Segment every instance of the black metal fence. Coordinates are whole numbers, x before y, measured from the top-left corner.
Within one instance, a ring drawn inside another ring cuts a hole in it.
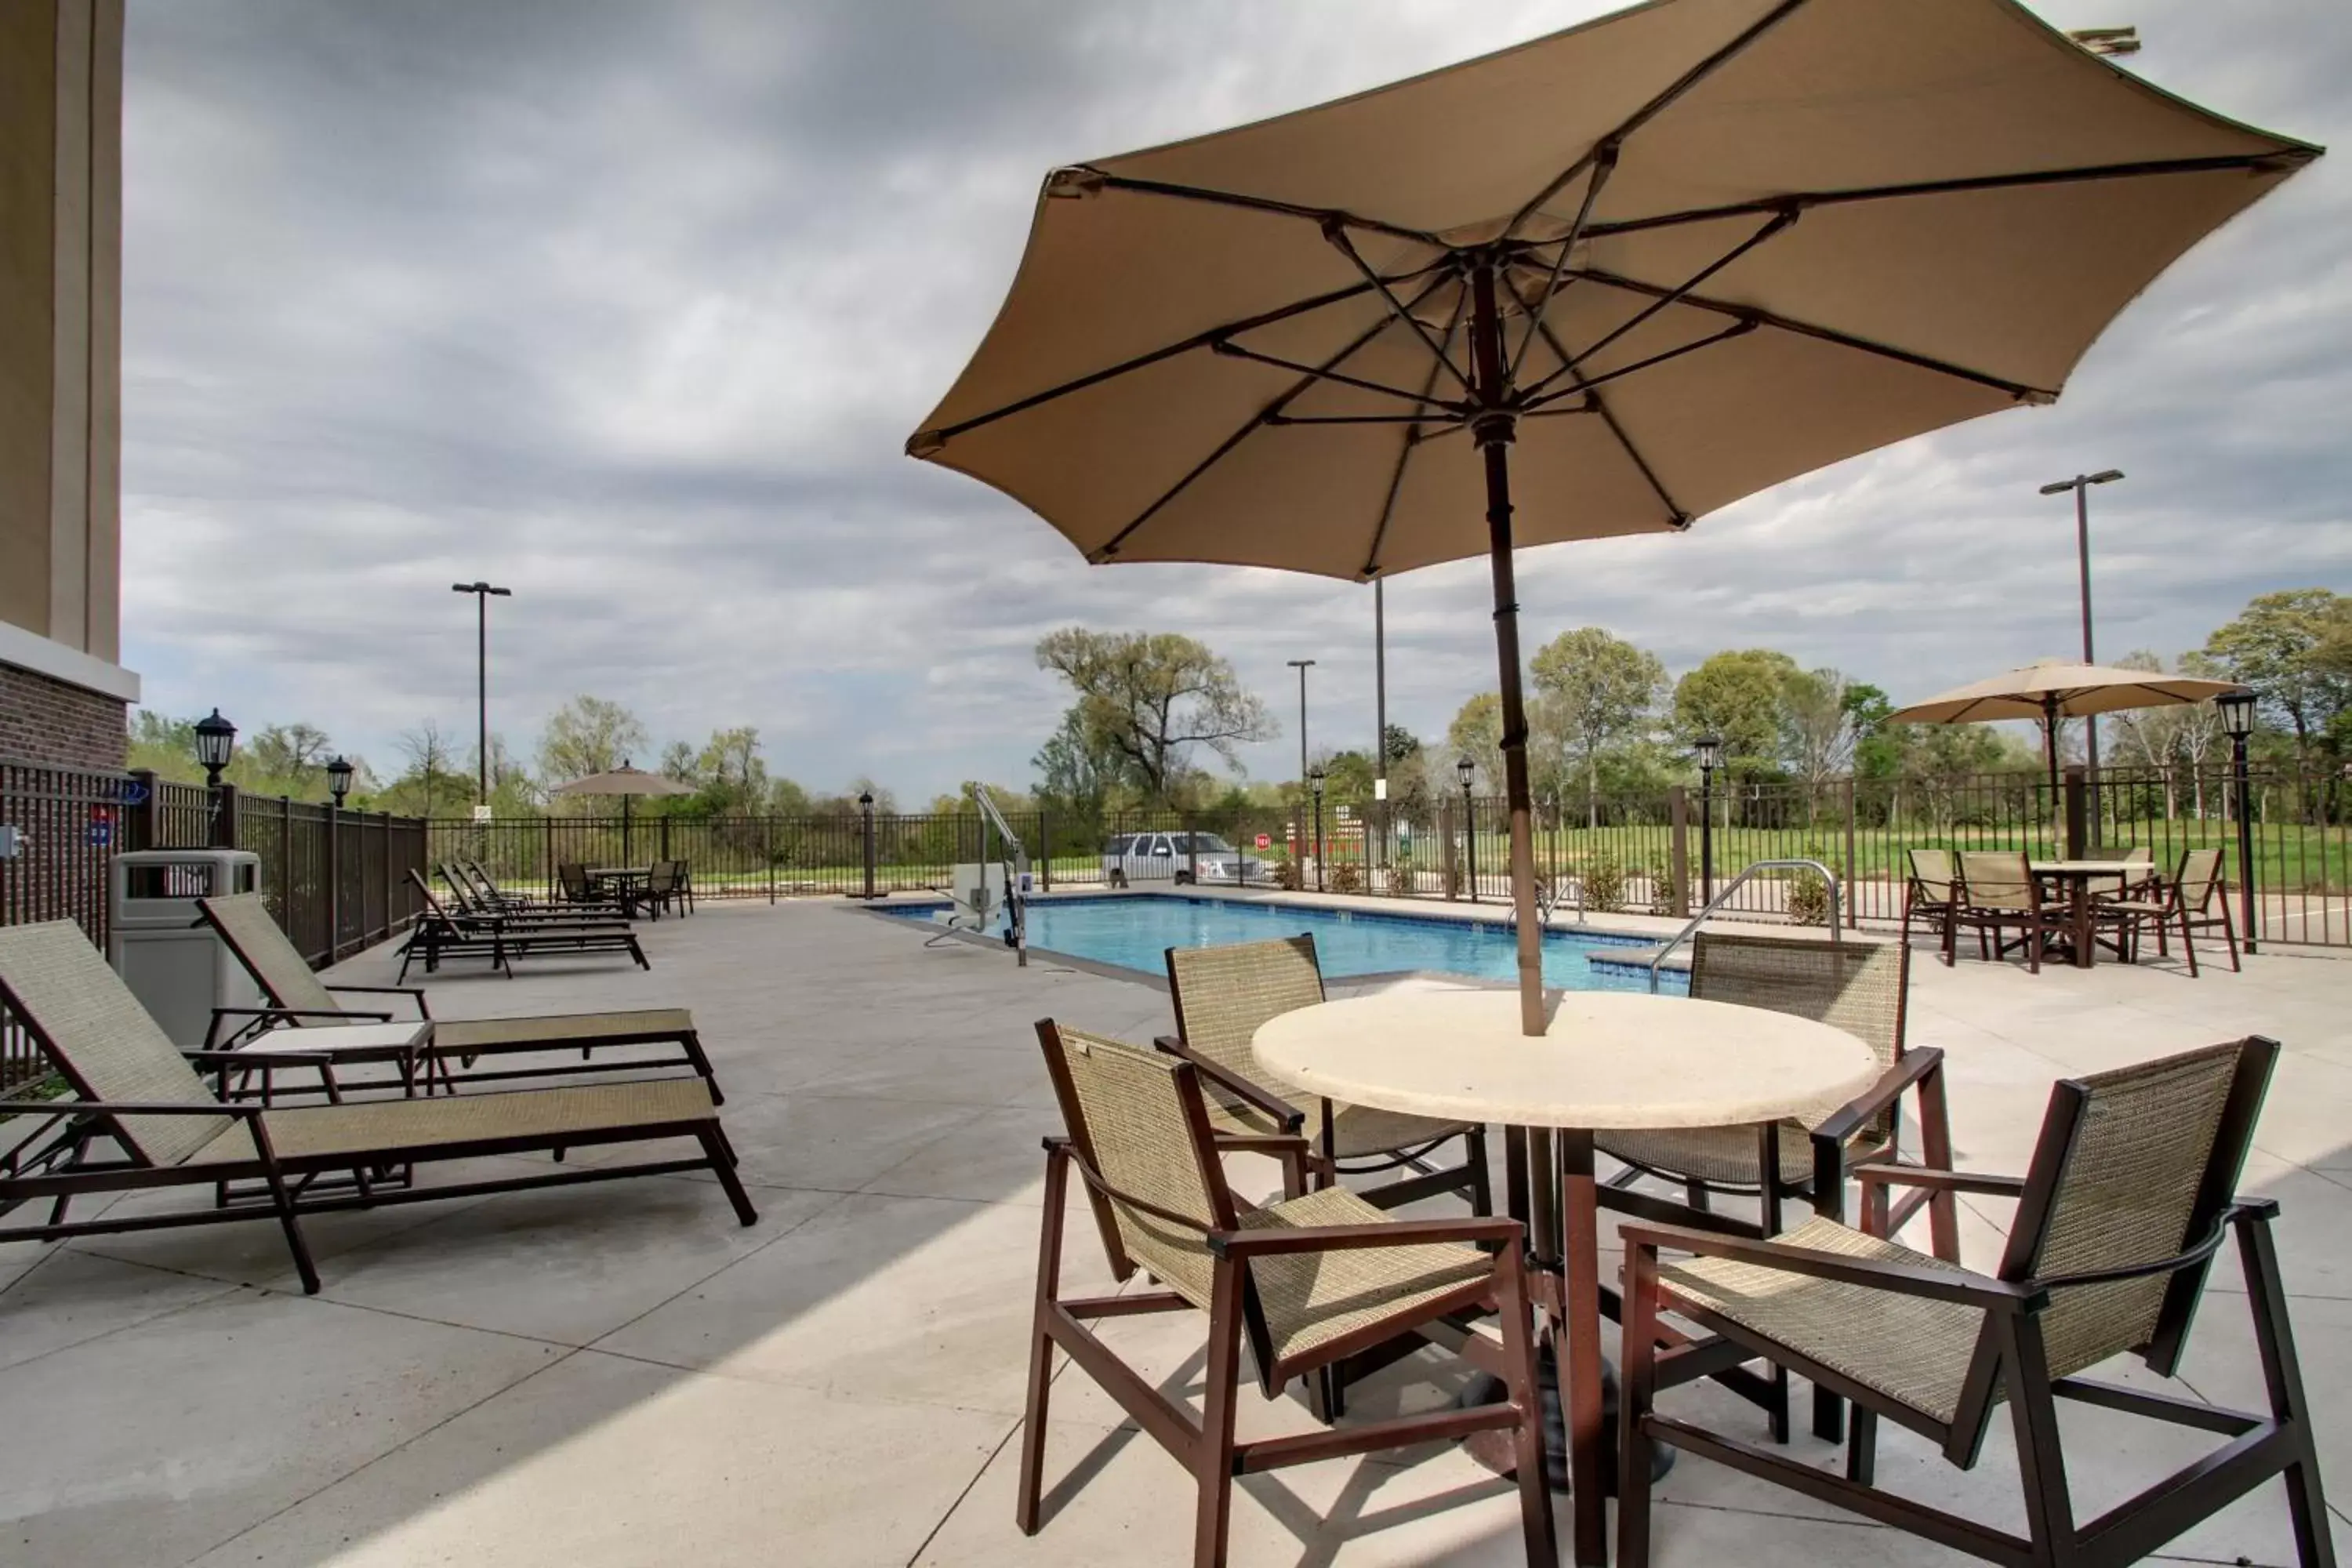
[[[1533,822],[1536,868],[1569,909],[1685,914],[1757,861],[1817,859],[1839,876],[1850,921],[1884,926],[1901,921],[1910,848],[2019,849],[2038,857],[2138,844],[2168,869],[2189,848],[2219,847],[2233,890],[2242,878],[2234,782],[2224,766],[2197,772],[2109,770],[2095,784],[2072,770],[2054,792],[2043,774],[1979,774],[1925,780],[1834,779],[1819,784],[1726,780],[1709,789],[1538,801]],[[1414,814],[1378,805],[1363,808],[1264,807],[1231,811],[1024,812],[1008,814],[1045,890],[1160,878],[1177,883],[1196,879],[1200,858],[1236,850],[1249,865],[1251,883],[1394,897],[1504,902],[1508,897],[1506,816],[1501,800],[1450,795]],[[515,891],[548,889],[560,865],[639,866],[656,858],[686,860],[698,899],[775,899],[945,889],[956,865],[983,858],[978,815],[845,815],[788,817],[574,816],[432,823],[429,857],[478,859]],[[2339,777],[2270,768],[2249,775],[2258,936],[2273,942],[2352,946],[2352,804]],[[1767,872],[1737,889],[1727,907],[1740,913],[1814,918],[1801,873]]]

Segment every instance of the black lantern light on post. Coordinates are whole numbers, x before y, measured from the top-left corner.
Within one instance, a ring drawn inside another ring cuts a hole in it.
[[[194,726],[196,758],[205,770],[210,824],[208,837],[215,847],[233,847],[233,835],[227,833],[221,775],[232,757],[236,728],[215,709]]]
[[[341,886],[340,858],[341,833],[339,818],[351,787],[355,769],[349,761],[339,753],[325,766],[331,796],[326,843],[330,963],[340,958],[342,930],[340,907]]]
[[[862,791],[858,798],[861,816],[861,828],[863,838],[863,898],[870,900],[876,897],[877,852],[874,830],[874,797],[870,791]]]
[[[1465,880],[1470,902],[1477,902],[1477,875],[1475,858],[1475,806],[1473,792],[1475,765],[1471,759],[1465,757],[1457,761],[1456,769],[1464,801],[1464,829],[1466,871]]]
[[[1714,816],[1712,803],[1712,779],[1721,761],[1721,739],[1713,733],[1696,740],[1695,749],[1702,777],[1701,807],[1701,883],[1700,906],[1702,910],[1713,898],[1712,830]]]
[[[1325,771],[1318,767],[1309,770],[1307,776],[1313,798],[1313,851],[1316,862],[1316,886],[1318,892],[1325,891],[1325,844],[1322,812],[1326,778]]]
[[[2234,786],[2238,821],[2238,847],[2242,940],[2245,952],[2256,952],[2254,865],[2248,754],[2248,743],[2253,729],[2257,700],[2253,691],[2243,689],[2218,696],[2214,700],[2232,746]]]

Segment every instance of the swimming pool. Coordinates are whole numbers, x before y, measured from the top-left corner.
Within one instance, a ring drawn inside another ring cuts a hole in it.
[[[1333,978],[1420,969],[1496,980],[1517,976],[1514,932],[1503,923],[1233,900],[1150,894],[1034,899],[1026,906],[1030,946],[1155,975],[1164,973],[1164,949],[1178,946],[1212,946],[1312,932],[1323,973]],[[1646,964],[1631,962],[1633,952],[1655,945],[1650,939],[1549,931],[1542,945],[1547,985],[1575,990],[1644,990],[1647,986]],[[928,921],[943,905],[887,906],[885,913]],[[1661,989],[1682,993],[1685,976],[1670,972],[1661,976]]]

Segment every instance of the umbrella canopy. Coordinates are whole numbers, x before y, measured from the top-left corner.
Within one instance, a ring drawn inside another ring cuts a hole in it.
[[[1526,1026],[1542,1027],[1512,545],[1672,530],[1763,487],[1908,436],[2020,404],[2047,402],[2111,318],[2183,250],[2316,155],[2316,148],[2241,126],[2164,94],[2086,52],[2009,0],[1667,0],[1360,96],[1213,135],[1053,171],[1045,183],[1019,275],[981,348],[907,449],[987,482],[1035,510],[1095,562],[1191,561],[1271,566],[1358,580],[1483,552],[1492,560]]]
[[[621,767],[551,787],[551,794],[587,795],[656,796],[695,795],[695,787],[661,774],[645,773],[625,763]]]

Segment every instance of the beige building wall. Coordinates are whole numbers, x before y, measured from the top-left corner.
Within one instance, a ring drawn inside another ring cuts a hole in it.
[[[137,678],[120,667],[121,231],[123,0],[0,0],[0,702],[22,710],[27,675],[120,708],[137,697]],[[60,735],[58,747],[79,754],[88,742]]]

